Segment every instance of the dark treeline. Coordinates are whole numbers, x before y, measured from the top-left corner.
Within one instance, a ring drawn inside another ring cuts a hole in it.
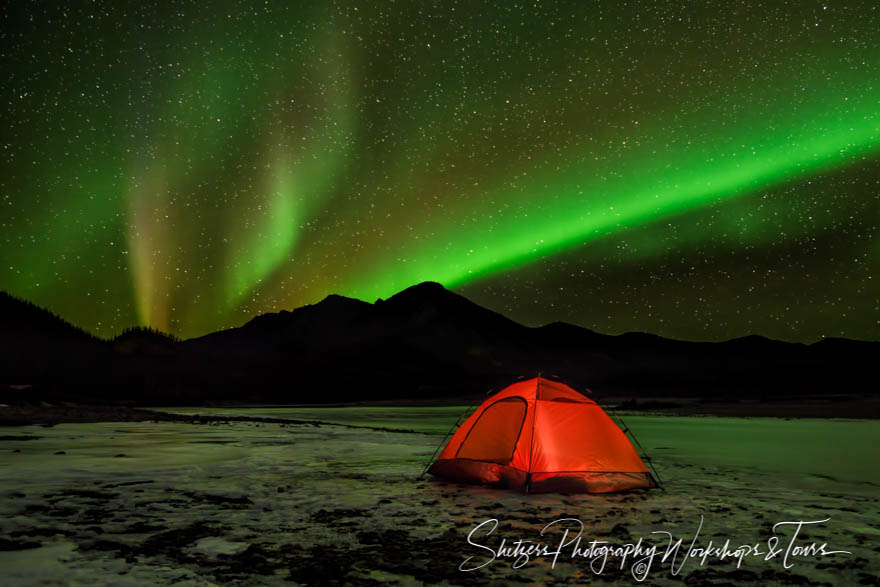
[[[880,355],[880,343],[831,338],[809,345],[782,342],[754,336],[718,343],[677,341],[637,332],[612,337],[561,322],[531,329],[481,307],[433,283],[423,283],[373,304],[333,295],[317,304],[257,317],[241,327],[183,341],[145,326],[127,329],[113,340],[102,340],[29,303],[4,293],[0,298],[0,395],[0,403],[59,401],[153,405],[192,404],[215,401],[298,403],[328,403],[395,398],[412,400],[483,395],[488,390],[522,376],[555,375],[580,388],[588,387],[598,396],[624,394],[633,397],[691,396],[711,399],[865,395],[876,393],[874,360]]]

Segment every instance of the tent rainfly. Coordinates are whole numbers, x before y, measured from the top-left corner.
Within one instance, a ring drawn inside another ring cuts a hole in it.
[[[658,486],[658,482],[648,469],[626,435],[598,404],[565,384],[541,376],[512,384],[485,400],[457,430],[428,470],[434,476],[455,482],[470,483],[517,489],[529,492],[603,493]]]

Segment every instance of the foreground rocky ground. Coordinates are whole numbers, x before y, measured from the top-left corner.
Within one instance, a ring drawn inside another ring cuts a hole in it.
[[[640,576],[649,584],[877,584],[880,555],[880,492],[875,484],[740,465],[695,463],[671,447],[649,446],[667,489],[612,495],[530,495],[443,483],[417,475],[441,438],[429,434],[311,423],[208,420],[84,423],[0,428],[0,581],[5,585],[60,584],[309,584],[450,583],[635,583]],[[583,557],[593,540],[621,547],[639,542],[659,547],[654,560],[615,552],[604,562],[598,551]],[[736,557],[687,557],[687,549],[721,545],[729,539],[729,550],[751,545],[738,569]],[[518,540],[543,543],[544,557],[513,552]],[[794,526],[772,527],[778,522],[828,520],[803,527],[793,542]],[[671,542],[683,539],[676,559],[661,560]],[[572,540],[581,523],[583,527],[579,552]],[[780,552],[768,558],[774,535]],[[825,543],[825,551],[849,551],[823,556],[816,550]],[[787,552],[790,543],[806,550]],[[565,518],[543,534],[548,523]],[[507,551],[497,555],[503,538]],[[551,551],[561,550],[554,565]]]

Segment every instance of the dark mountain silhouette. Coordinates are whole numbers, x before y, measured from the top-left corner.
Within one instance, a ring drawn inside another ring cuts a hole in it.
[[[100,341],[100,339],[81,329],[72,325],[55,314],[28,301],[11,295],[4,291],[0,291],[0,318],[2,318],[2,331],[4,335],[0,340],[1,349],[8,352],[13,347],[5,345],[14,342],[16,347],[31,340],[39,340],[41,344],[49,344],[71,342],[82,344],[87,344]]]
[[[125,353],[141,353],[150,354],[175,352],[175,346],[178,341],[175,337],[159,330],[147,327],[135,327],[125,329],[122,333],[112,340],[112,346],[116,352]]]
[[[709,398],[742,397],[755,398],[876,393],[873,362],[880,351],[880,343],[830,338],[811,345],[781,342],[754,335],[719,343],[676,341],[643,332],[607,336],[566,323],[553,323],[537,328],[529,328],[475,304],[435,283],[426,281],[373,304],[333,294],[316,304],[256,317],[242,326],[183,341],[150,329],[131,328],[112,341],[102,341],[31,304],[4,294],[0,299],[0,348],[3,352],[0,388],[12,402],[34,399],[160,404],[216,401],[322,403],[395,398],[417,399],[484,394],[487,389],[540,371],[601,394],[621,394],[641,398],[677,395]]]
[[[86,371],[104,368],[112,362],[112,351],[106,342],[70,324],[54,314],[25,300],[0,292],[0,392],[11,390],[15,397],[31,394],[35,385],[39,384],[43,392],[66,374],[79,374]],[[2,395],[0,402],[5,401]]]

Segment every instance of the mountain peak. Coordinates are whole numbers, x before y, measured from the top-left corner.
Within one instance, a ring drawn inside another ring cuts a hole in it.
[[[449,292],[443,285],[438,282],[430,281],[425,281],[406,288],[397,293],[393,297],[409,292],[411,294],[417,294],[415,293],[423,294],[445,292]]]
[[[387,302],[412,304],[410,303],[423,303],[427,301],[447,300],[463,298],[457,294],[448,290],[439,283],[431,281],[426,281],[411,286],[400,291],[388,298]]]
[[[368,303],[361,300],[337,294],[329,294],[314,306],[338,306],[343,305],[360,306]]]

